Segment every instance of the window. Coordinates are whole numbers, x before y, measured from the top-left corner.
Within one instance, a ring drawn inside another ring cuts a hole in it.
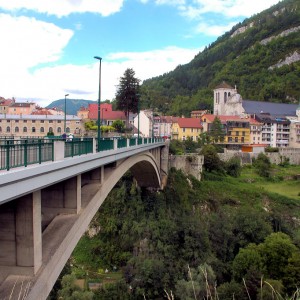
[[[237,144],[238,140],[238,137],[235,137],[235,141]]]
[[[24,123],[27,123],[27,120],[23,120]]]
[[[27,127],[23,127],[23,133],[26,133],[27,131]]]
[[[58,133],[61,133],[62,132],[61,127],[58,127],[57,130]]]
[[[19,120],[15,120],[15,123],[19,123]]]
[[[41,127],[40,130],[41,133],[44,133],[44,127]]]
[[[7,123],[10,123],[10,120],[7,120]]]
[[[37,120],[32,120],[32,123],[35,123],[36,121]]]
[[[36,128],[34,127],[32,127],[32,133],[35,133],[36,132]]]
[[[53,120],[49,120],[49,123],[53,123]]]
[[[18,133],[19,131],[19,127],[15,127],[15,133]]]
[[[42,123],[44,123],[44,120],[39,121]]]
[[[245,136],[245,132],[243,130],[242,135]]]
[[[237,130],[236,132],[236,136],[239,136],[239,132]]]
[[[49,132],[53,132],[53,128],[51,126],[49,129]]]
[[[11,127],[7,126],[6,131],[8,134],[10,132],[10,128]]]
[[[244,137],[241,137],[241,142],[244,143]]]
[[[58,120],[57,123],[61,123],[61,120]]]
[[[185,132],[185,128],[183,128],[183,132]]]

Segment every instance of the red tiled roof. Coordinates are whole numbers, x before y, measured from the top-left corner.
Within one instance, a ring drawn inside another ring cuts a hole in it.
[[[215,89],[225,88],[228,89],[233,89],[233,87],[228,84],[224,81],[222,83],[215,87]]]
[[[52,115],[52,114],[49,110],[45,109],[40,109],[42,110],[37,110],[32,112],[31,115]]]
[[[105,109],[107,111],[112,111],[112,104],[107,103],[104,103],[100,104],[100,110]],[[98,104],[96,103],[91,103],[93,104],[89,104],[88,107],[89,112],[97,112],[98,110]]]
[[[220,119],[221,123],[224,123],[228,121],[241,121],[250,122],[250,119],[248,118],[242,118],[238,116],[232,116],[218,115],[206,114],[201,117],[202,122],[205,119],[209,121],[209,122],[213,122],[216,117],[218,117]]]
[[[121,111],[109,111],[101,110],[101,116],[100,114],[101,119],[108,120],[116,120],[120,119],[121,120],[126,120],[125,113]],[[88,118],[91,119],[97,119],[98,117],[98,111],[89,111]]]
[[[162,123],[176,123],[178,121],[178,117],[168,116],[157,116],[155,117],[154,118],[154,119],[160,121]]]
[[[184,128],[203,128],[200,122],[200,119],[196,118],[178,118],[177,124],[178,122],[179,127]]]

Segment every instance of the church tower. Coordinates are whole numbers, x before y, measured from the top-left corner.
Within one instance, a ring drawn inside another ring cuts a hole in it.
[[[237,93],[237,89],[232,87],[224,81],[214,89],[214,115],[225,115],[225,106],[229,98],[233,95]]]

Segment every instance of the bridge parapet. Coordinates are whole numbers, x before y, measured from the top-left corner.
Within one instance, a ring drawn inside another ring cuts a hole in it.
[[[126,140],[126,148],[122,142],[114,140],[112,149],[74,157],[67,157],[57,156],[55,161],[38,164],[1,173],[0,180],[0,299],[6,299],[14,288],[15,292],[10,299],[19,299],[23,287],[20,280],[16,285],[16,277],[25,276],[31,287],[26,291],[27,299],[46,299],[48,294],[77,243],[108,194],[121,177],[130,169],[141,186],[161,188],[161,180],[162,168],[166,173],[166,145],[164,141],[153,141],[149,140],[145,143],[139,144],[137,140],[134,146],[132,140]],[[63,147],[63,142],[58,140],[56,148]]]

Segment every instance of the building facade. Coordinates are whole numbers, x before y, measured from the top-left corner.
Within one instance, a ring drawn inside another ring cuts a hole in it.
[[[0,137],[42,137],[46,136],[48,132],[52,132],[56,136],[61,136],[64,132],[64,122],[66,119],[66,133],[71,133],[77,136],[82,136],[85,132],[84,125],[81,121],[81,119],[76,116],[71,115],[67,115],[66,117],[59,115],[55,116],[51,115],[16,115],[0,114]]]
[[[199,138],[199,137],[203,130],[203,126],[201,124],[200,119],[196,118],[178,118],[177,121],[172,124],[172,139],[180,140],[183,141],[189,138],[196,142]]]

